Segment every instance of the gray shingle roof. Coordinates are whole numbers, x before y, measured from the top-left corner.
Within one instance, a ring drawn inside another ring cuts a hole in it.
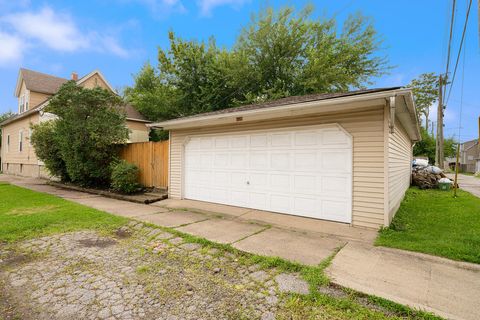
[[[26,88],[31,91],[49,94],[55,94],[64,83],[69,80],[64,78],[54,76],[23,68],[19,69],[25,82]]]
[[[206,116],[226,114],[236,112],[247,111],[259,109],[269,108],[300,103],[310,102],[350,96],[386,91],[399,89],[402,87],[388,87],[384,88],[380,88],[356,90],[347,92],[313,94],[298,96],[292,96],[275,100],[254,104],[245,105],[204,113],[178,118],[176,119],[187,119]]]

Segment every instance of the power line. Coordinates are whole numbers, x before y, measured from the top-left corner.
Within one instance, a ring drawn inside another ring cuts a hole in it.
[[[466,17],[463,30],[460,44],[459,48],[455,65],[454,71],[450,85],[449,91],[447,97],[445,105],[446,104],[447,104],[451,94],[455,78],[458,65],[463,46],[464,41],[467,27],[469,18],[470,11],[472,3],[472,0],[469,0],[469,4],[467,10]]]
[[[452,5],[452,11],[450,23],[450,28],[448,46],[447,57],[446,70],[445,74],[447,78],[448,77],[449,67],[450,64],[451,48],[453,33],[454,24],[455,18],[455,14],[456,0],[453,0]],[[446,83],[445,81],[445,85],[446,87]]]

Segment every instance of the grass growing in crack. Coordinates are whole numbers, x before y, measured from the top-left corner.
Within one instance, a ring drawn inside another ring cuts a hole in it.
[[[277,257],[268,257],[247,253],[239,250],[228,244],[219,244],[206,239],[194,236],[169,228],[162,227],[163,230],[183,238],[185,242],[199,243],[207,250],[214,248],[219,250],[218,255],[234,254],[239,263],[249,266],[254,265],[259,265],[261,269],[276,269],[280,272],[293,272],[301,274],[304,279],[309,284],[310,294],[305,296],[292,294],[281,295],[284,302],[277,315],[278,319],[373,319],[399,319],[399,318],[432,320],[441,318],[427,312],[420,311],[380,298],[359,293],[352,290],[344,289],[346,293],[346,298],[338,298],[319,292],[318,287],[327,286],[330,282],[324,271],[330,264],[336,254],[341,248],[337,248],[333,254],[316,266],[308,266],[290,261]],[[370,305],[360,304],[360,298],[366,298]],[[160,227],[151,225],[156,228]]]

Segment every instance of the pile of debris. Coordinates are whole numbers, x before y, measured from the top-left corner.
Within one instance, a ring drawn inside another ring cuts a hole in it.
[[[421,189],[429,189],[438,188],[439,182],[443,182],[447,180],[439,181],[442,179],[446,179],[450,181],[447,177],[439,167],[433,166],[428,164],[428,160],[420,159],[414,159],[412,166],[412,185],[417,186]]]

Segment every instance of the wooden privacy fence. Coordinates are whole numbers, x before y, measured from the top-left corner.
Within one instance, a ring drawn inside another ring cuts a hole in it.
[[[139,182],[145,186],[149,187],[166,188],[168,187],[168,170],[169,148],[169,141],[155,142],[148,142],[132,143],[125,146],[120,153],[120,157],[130,163],[137,165],[140,171],[139,178]]]

